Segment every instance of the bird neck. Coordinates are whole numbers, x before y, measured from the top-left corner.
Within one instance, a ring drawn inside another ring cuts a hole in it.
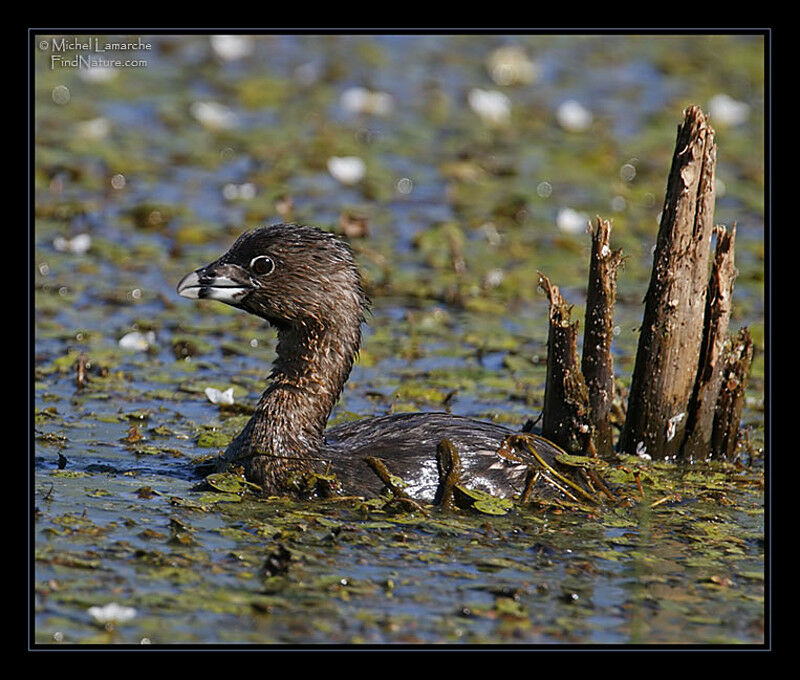
[[[348,378],[361,342],[360,318],[348,326],[311,321],[280,327],[278,334],[277,356],[270,377],[271,381],[258,404],[253,420],[253,444],[256,451],[265,455],[262,465],[273,467],[271,477],[279,477],[294,470],[309,471],[316,467],[314,459],[324,446],[324,430],[331,412]]]

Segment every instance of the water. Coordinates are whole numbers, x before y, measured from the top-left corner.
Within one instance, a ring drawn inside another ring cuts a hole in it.
[[[614,219],[613,245],[629,255],[620,277],[614,352],[618,377],[629,380],[675,129],[686,104],[705,104],[721,90],[751,107],[743,125],[717,127],[718,177],[726,186],[717,203],[716,222],[737,223],[737,279],[732,330],[747,324],[763,348],[763,47],[760,37],[505,36],[265,36],[255,41],[250,56],[228,64],[213,55],[207,36],[152,36],[145,68],[123,69],[109,82],[86,82],[75,70],[48,69],[48,50],[36,52],[35,66],[35,416],[33,448],[34,638],[37,643],[510,643],[760,643],[763,639],[763,463],[656,468],[631,506],[589,516],[573,512],[516,510],[504,518],[394,515],[354,502],[298,504],[247,498],[243,503],[202,503],[194,487],[193,463],[224,448],[245,419],[207,402],[205,387],[233,388],[237,404],[255,405],[274,353],[274,335],[262,322],[213,302],[181,300],[173,291],[180,276],[223,253],[243,227],[280,221],[275,199],[290,194],[296,220],[334,229],[343,210],[365,214],[371,236],[353,243],[365,272],[374,309],[364,348],[333,420],[397,410],[442,410],[445,395],[451,412],[520,425],[541,410],[547,318],[545,298],[535,290],[537,269],[559,284],[581,319],[588,260],[589,237],[559,232],[554,217],[561,206]],[[493,48],[518,44],[539,67],[538,80],[504,87],[492,82],[485,62]],[[513,102],[509,126],[492,127],[468,107],[467,94],[472,87],[502,90]],[[355,84],[391,94],[395,106],[389,116],[347,113],[340,94]],[[744,417],[756,449],[763,440],[763,358],[756,354]],[[366,161],[367,177],[357,186],[343,187],[324,168],[331,155],[357,155]],[[206,129],[190,112],[197,100],[224,103],[238,118],[231,129]],[[554,111],[569,98],[591,109],[594,123],[586,133],[559,129]],[[135,618],[107,629],[92,619],[87,608],[111,602],[136,608]],[[459,282],[452,272],[447,234],[455,224],[462,236],[466,273]],[[132,330],[156,333],[147,352],[123,351],[117,341]],[[54,239],[84,233],[93,240],[84,255],[56,251]],[[223,186],[250,182],[257,190],[251,199],[225,200]],[[102,116],[109,122],[108,136],[88,139],[79,124]],[[281,545],[292,555],[286,570],[272,574],[264,567]],[[90,360],[88,384],[77,389],[73,364],[82,351]],[[172,347],[181,340],[194,342],[196,355],[178,359]],[[70,88],[70,104],[56,105],[51,93],[58,84]],[[448,302],[452,286],[461,286],[464,307]],[[632,182],[619,177],[626,162],[637,167]],[[504,274],[495,288],[483,283],[494,269]],[[410,195],[396,190],[401,178],[413,181]],[[545,198],[535,190],[545,180],[553,189]],[[122,190],[110,185],[117,173],[126,178]]]

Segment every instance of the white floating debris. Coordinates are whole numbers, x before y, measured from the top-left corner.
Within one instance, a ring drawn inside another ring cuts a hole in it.
[[[392,96],[385,92],[371,91],[363,87],[351,87],[343,92],[340,99],[341,106],[350,113],[359,114],[368,114],[381,116],[385,116],[391,113],[394,107],[394,101]]]
[[[231,405],[234,403],[233,390],[233,386],[223,392],[215,388],[206,388],[205,393],[209,401],[214,404],[227,405]]]
[[[722,93],[714,96],[709,100],[708,108],[712,123],[717,123],[732,126],[740,124],[747,120],[749,116],[749,105],[743,102],[738,101],[726,94]]]
[[[517,46],[506,46],[495,49],[487,58],[487,68],[491,77],[495,83],[502,86],[530,84],[539,78],[541,71],[539,64],[529,59],[525,51]]]
[[[318,81],[321,75],[321,68],[316,62],[307,62],[296,67],[294,71],[294,76],[298,83],[306,86],[311,85]]]
[[[235,35],[214,35],[210,37],[211,46],[215,54],[221,59],[225,61],[234,61],[245,57],[251,54],[253,50],[253,43],[251,38],[247,36]]]
[[[340,105],[347,111],[353,113],[362,113],[366,107],[366,103],[370,95],[370,91],[362,87],[353,87],[344,91],[340,97]]]
[[[126,179],[124,175],[120,173],[118,173],[111,177],[110,182],[112,187],[116,190],[120,190],[124,188],[126,184]]]
[[[65,105],[69,103],[71,98],[71,94],[69,88],[63,85],[59,85],[53,88],[51,95],[54,102],[59,105]]]
[[[560,208],[557,214],[556,221],[558,229],[566,233],[570,233],[575,234],[583,232],[588,228],[589,217],[584,213],[579,212],[570,208]]]
[[[349,185],[355,184],[361,180],[364,176],[366,171],[366,167],[364,162],[361,158],[353,156],[348,156],[344,157],[332,157],[328,159],[327,164],[328,171],[335,179],[344,184]]]
[[[484,283],[485,287],[490,289],[498,287],[501,284],[505,277],[505,274],[503,270],[498,268],[494,268],[487,272],[484,278]]]
[[[647,448],[643,441],[637,442],[636,451],[636,455],[641,458],[645,460],[652,460],[652,457],[645,452]]]
[[[414,186],[413,180],[407,177],[403,177],[396,182],[396,187],[397,191],[401,194],[406,195],[410,194],[413,190]]]
[[[91,66],[87,68],[81,68],[79,71],[79,75],[84,81],[94,83],[103,83],[111,81],[116,77],[118,72],[116,68],[109,66]]]
[[[118,345],[124,349],[127,349],[137,351],[146,351],[155,341],[156,337],[154,331],[148,331],[146,334],[139,331],[133,331],[123,336],[119,341]]]
[[[503,239],[502,234],[497,229],[496,225],[491,222],[485,222],[480,228],[480,230],[484,235],[487,241],[493,246],[499,246]]]
[[[239,197],[244,200],[249,200],[255,197],[256,193],[256,189],[254,184],[247,182],[239,185]]]
[[[77,123],[75,127],[76,136],[84,139],[93,140],[99,140],[107,137],[110,131],[110,122],[105,117],[99,117]]]
[[[552,185],[546,181],[542,181],[536,186],[536,191],[539,196],[543,198],[548,198],[552,193]]]
[[[54,239],[53,244],[54,248],[60,252],[68,252],[74,254],[81,255],[88,251],[91,246],[91,239],[90,235],[86,233],[82,233],[70,239],[59,236]]]
[[[667,442],[671,441],[675,436],[677,429],[678,424],[682,421],[686,415],[685,411],[676,415],[669,419],[667,426],[666,438]]]
[[[612,198],[610,202],[610,207],[612,211],[617,212],[622,212],[626,209],[627,205],[627,201],[623,196],[617,195]]]
[[[228,183],[223,186],[222,192],[223,196],[226,200],[235,200],[239,195],[238,186],[232,183]]]
[[[511,103],[509,98],[502,92],[495,90],[484,90],[477,88],[473,88],[468,95],[468,102],[473,111],[479,115],[485,121],[494,124],[502,124],[508,122],[510,118],[511,108]]]
[[[199,101],[192,103],[190,108],[191,114],[205,127],[212,129],[229,129],[238,126],[238,115],[228,107],[222,104],[211,101]]]
[[[126,607],[113,602],[103,606],[93,606],[88,608],[88,612],[98,623],[124,623],[134,618],[137,614],[137,609],[130,607]]]
[[[223,197],[227,200],[231,201],[236,199],[249,200],[255,197],[256,193],[255,185],[251,183],[246,183],[239,185],[232,183],[227,183],[222,190]]]
[[[557,110],[556,115],[559,125],[564,129],[571,132],[582,132],[589,128],[593,120],[593,116],[591,112],[576,100],[568,100],[561,104]]]
[[[628,182],[632,181],[636,175],[636,167],[631,163],[626,163],[621,166],[619,173],[622,180]]]

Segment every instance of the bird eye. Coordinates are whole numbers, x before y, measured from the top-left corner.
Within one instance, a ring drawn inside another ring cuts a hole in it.
[[[271,273],[275,267],[273,260],[267,256],[257,256],[250,261],[250,270],[257,275],[262,276]]]

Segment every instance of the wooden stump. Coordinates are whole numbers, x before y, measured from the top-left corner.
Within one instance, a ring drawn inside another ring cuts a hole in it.
[[[550,302],[547,365],[542,427],[542,434],[569,453],[586,455],[590,450],[593,430],[591,422],[588,390],[579,366],[577,344],[579,322],[570,323],[570,308],[565,302],[557,286],[551,284],[547,277],[539,272],[539,285],[547,295]]]
[[[734,343],[727,340],[736,270],[734,263],[735,226],[729,233],[724,226],[713,227],[716,146],[713,131],[699,107],[688,108],[679,127],[658,234],[635,363],[618,451],[658,458],[684,458],[729,457],[735,453],[744,394],[744,385],[754,347],[746,329]],[[570,453],[597,453],[608,457],[614,450],[610,418],[615,396],[614,373],[611,346],[617,270],[622,261],[621,251],[612,252],[609,245],[611,225],[598,217],[595,225],[589,224],[592,245],[582,362],[578,367],[577,350],[578,322],[570,323],[570,310],[556,286],[540,273],[539,284],[550,300],[547,371],[543,416],[543,434]],[[709,278],[710,245],[712,233],[716,234],[716,249]]]
[[[679,127],[656,246],[650,283],[645,299],[645,309],[628,403],[626,422],[620,437],[619,451],[636,454],[647,453],[656,458],[669,458],[679,455],[684,440],[689,404],[693,394],[703,336],[709,253],[715,199],[714,182],[716,155],[714,132],[699,107],[691,107],[685,111],[684,121]]]
[[[714,230],[717,238],[715,256],[707,289],[703,339],[694,392],[689,406],[686,436],[681,455],[688,458],[707,458],[711,453],[711,444],[715,413],[723,377],[723,369],[726,358],[725,350],[728,343],[727,337],[734,283],[737,273],[734,263],[735,226],[730,233],[722,226],[718,225]]]
[[[753,356],[754,346],[748,329],[744,328],[739,331],[736,339],[728,342],[722,375],[722,382],[716,406],[710,450],[713,458],[734,458],[738,438],[740,418],[745,396],[745,382]]]
[[[600,456],[608,456],[614,451],[610,415],[614,394],[614,378],[613,359],[610,351],[613,332],[613,317],[616,289],[617,270],[622,261],[621,250],[611,252],[610,245],[611,223],[598,217],[595,226],[590,225],[592,248],[585,318],[584,342],[581,369],[588,391],[591,419],[593,425],[595,449]]]

